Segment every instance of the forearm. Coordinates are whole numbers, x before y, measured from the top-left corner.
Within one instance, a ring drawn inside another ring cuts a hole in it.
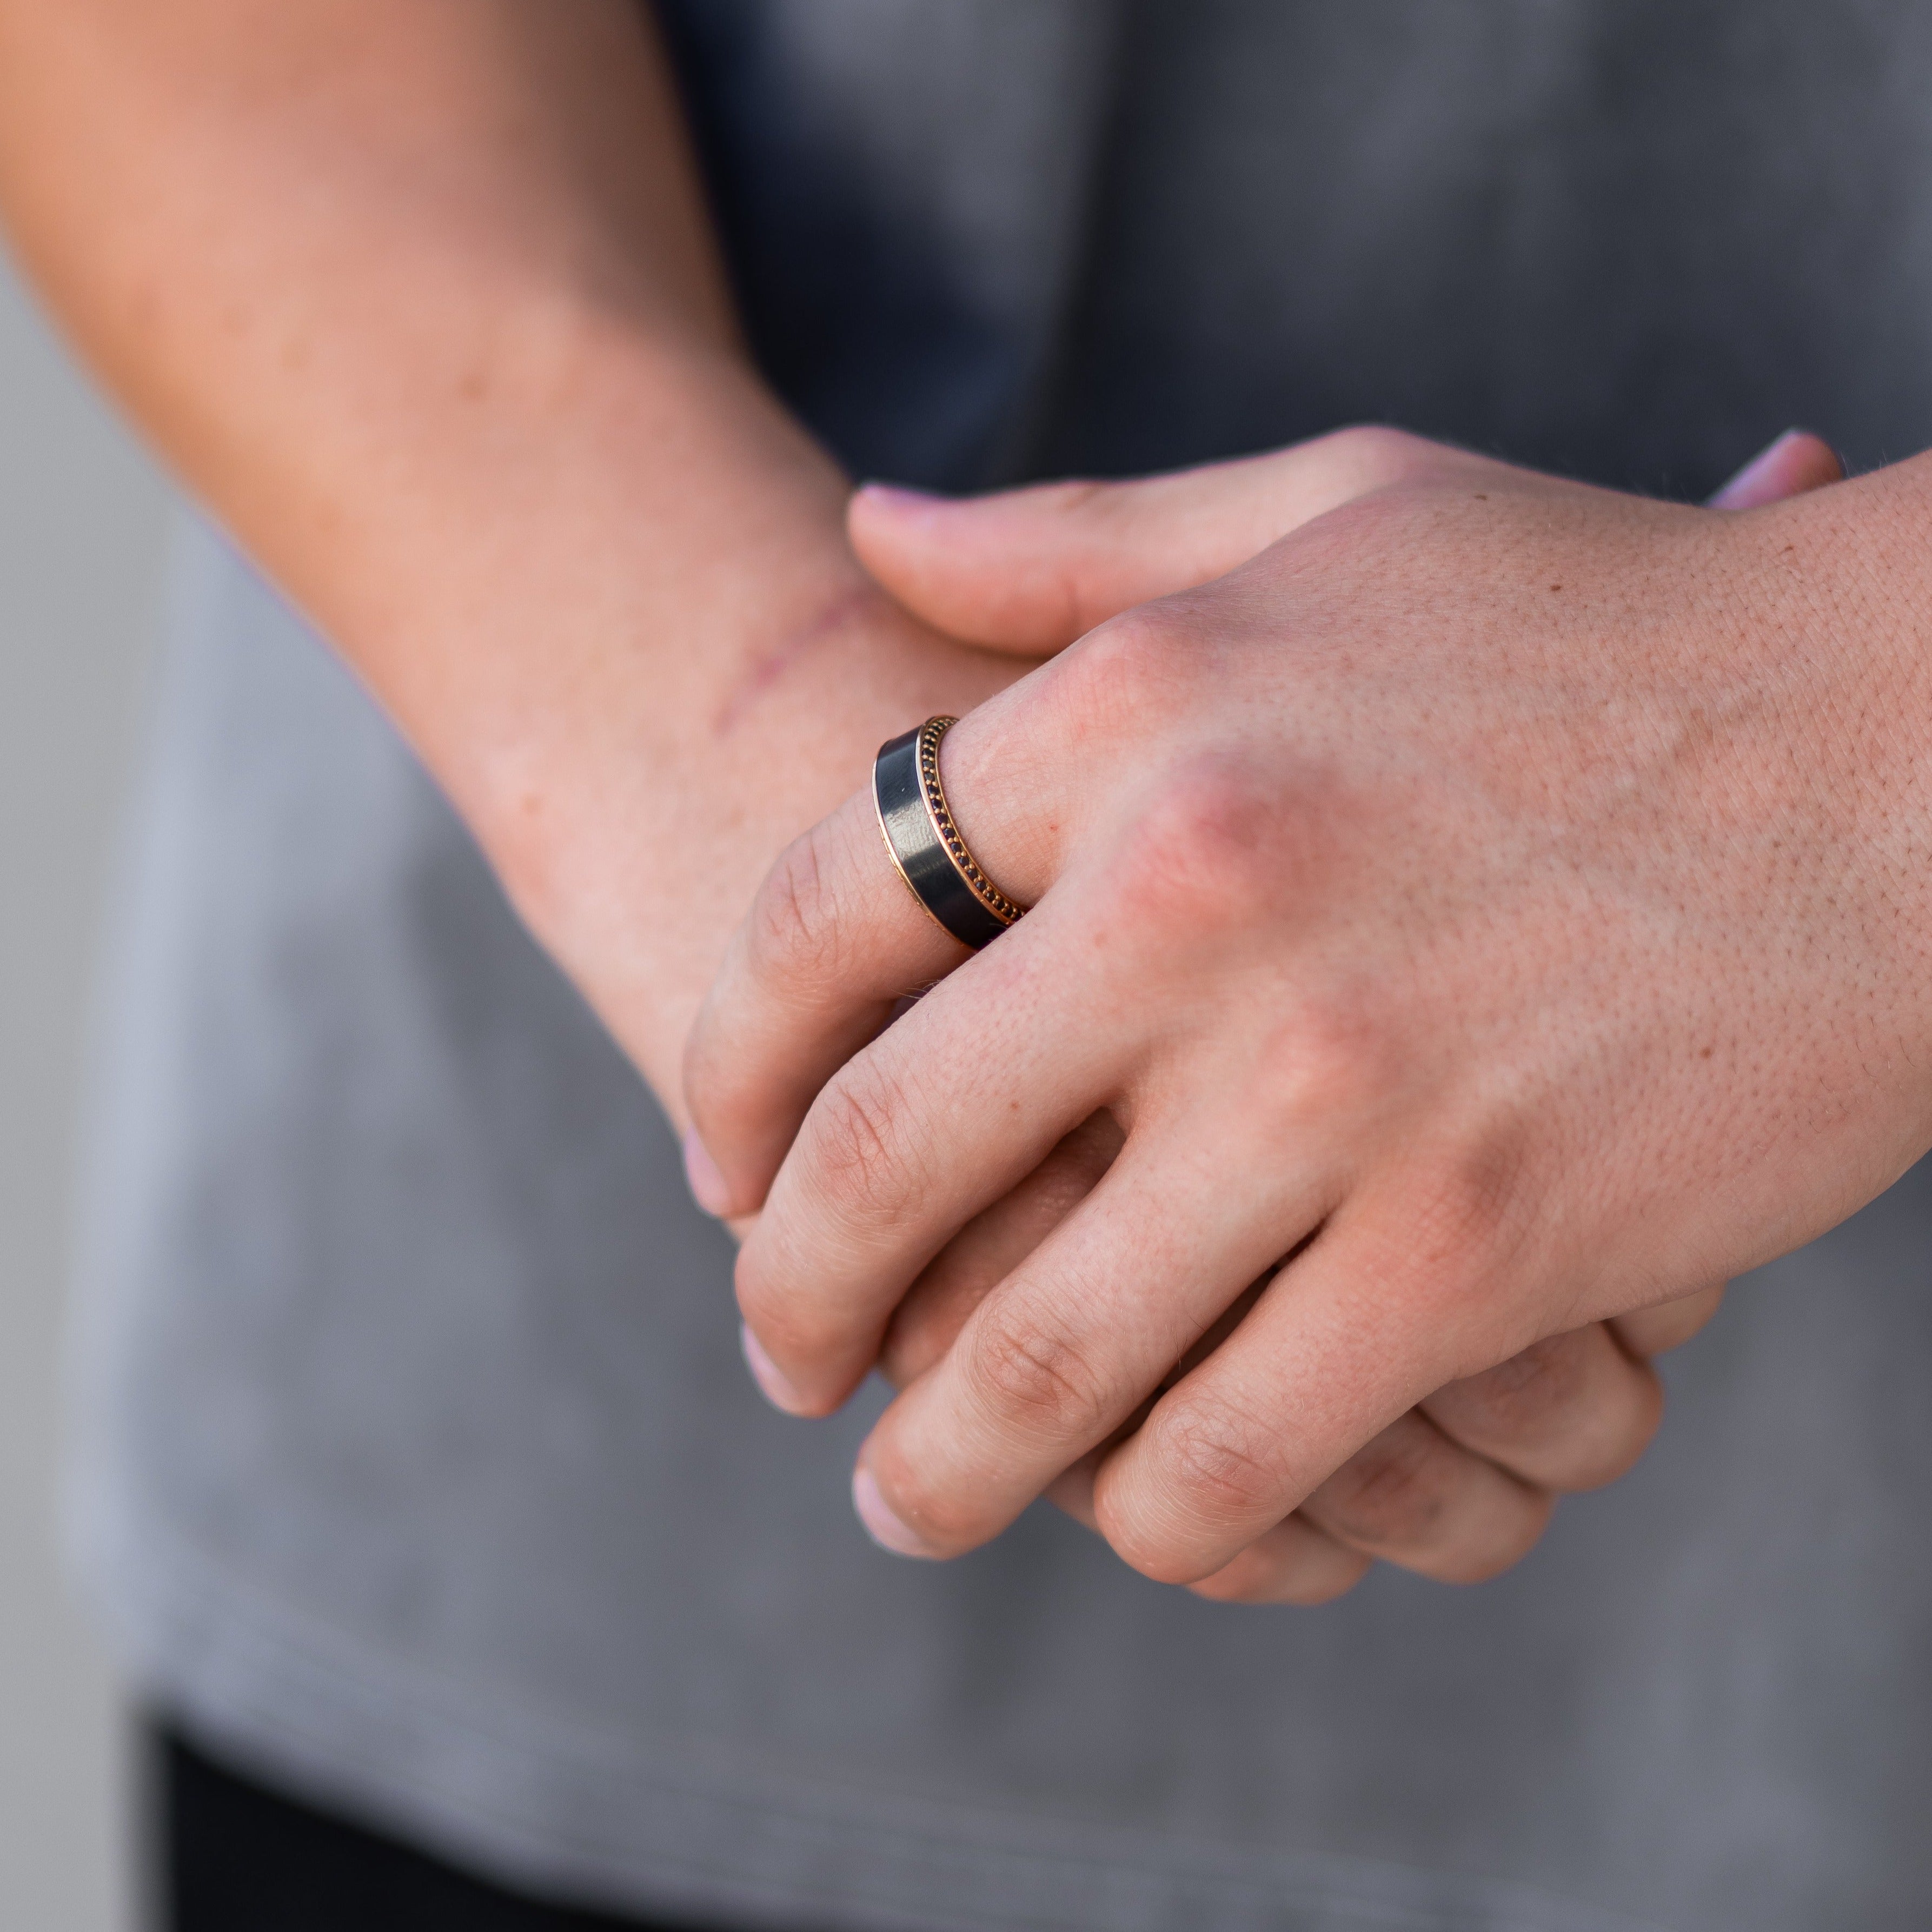
[[[878,740],[922,708],[971,703],[1013,674],[920,631],[868,588],[843,542],[844,480],[762,389],[740,350],[662,62],[629,8],[586,1],[555,10],[518,0],[320,0],[267,11],[227,0],[154,8],[113,0],[0,4],[0,193],[22,254],[78,339],[169,459],[353,662],[463,810],[531,921],[668,1095],[685,1024],[734,921],[781,842],[836,800]]]

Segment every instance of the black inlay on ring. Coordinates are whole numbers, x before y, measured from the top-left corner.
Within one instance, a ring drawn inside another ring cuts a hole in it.
[[[1005,925],[980,901],[955,866],[940,841],[922,794],[918,771],[919,728],[889,741],[878,752],[874,772],[875,801],[881,825],[904,878],[923,905],[948,932],[971,949],[980,950],[1006,929]]]

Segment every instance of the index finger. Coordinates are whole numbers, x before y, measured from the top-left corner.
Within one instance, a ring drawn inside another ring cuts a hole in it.
[[[701,1203],[717,1214],[746,1214],[758,1208],[815,1096],[835,1072],[884,1028],[896,1001],[950,973],[973,956],[916,896],[888,848],[870,782],[780,856],[734,939],[687,1043],[685,1089],[697,1136],[715,1173],[705,1174],[688,1143],[687,1163]],[[980,706],[944,734],[939,746],[940,781],[956,829],[977,862],[1023,902],[1038,902],[1058,868],[1059,849],[1076,817],[1071,749],[1081,728],[1081,664],[1104,646],[1103,631]]]
[[[759,1207],[814,1097],[831,1074],[881,1030],[901,998],[950,971],[968,956],[968,949],[938,926],[917,902],[889,860],[868,791],[856,795],[782,854],[737,932],[686,1046],[684,1082],[697,1142],[687,1142],[687,1168],[701,1204],[718,1216],[747,1214]]]

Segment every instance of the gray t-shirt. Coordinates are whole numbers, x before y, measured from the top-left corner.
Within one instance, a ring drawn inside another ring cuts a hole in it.
[[[1753,1279],[1671,1370],[1672,1411],[1646,1465],[1613,1491],[1568,1504],[1534,1557],[1500,1582],[1456,1592],[1388,1570],[1318,1612],[1223,1610],[1142,1580],[1049,1509],[960,1563],[920,1567],[875,1552],[849,1514],[845,1474],[875,1399],[830,1424],[788,1423],[761,1406],[737,1360],[726,1238],[687,1202],[668,1131],[644,1089],[514,920],[464,832],[352,679],[218,538],[184,539],[168,680],[113,956],[89,1200],[74,1517],[81,1561],[132,1669],[192,1727],[266,1772],[514,1882],[583,1898],[802,1927],[1762,1932],[1932,1924],[1932,1577],[1923,1490],[1932,1469],[1932,1170],[1920,1169],[1833,1236]],[[1788,422],[1807,422],[1868,465],[1932,444],[1932,11],[1893,0],[685,0],[668,10],[714,195],[758,350],[780,388],[857,472],[945,486],[1184,462],[1378,418],[1613,483],[1696,495]]]

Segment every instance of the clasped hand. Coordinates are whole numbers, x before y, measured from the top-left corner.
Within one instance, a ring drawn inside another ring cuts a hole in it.
[[[1912,654],[1830,631],[1814,590],[1840,520],[1793,502],[1730,516],[1586,488],[1381,430],[1135,485],[1048,488],[957,506],[862,492],[852,521],[860,557],[908,609],[958,638],[1052,657],[948,734],[944,782],[964,836],[995,880],[1035,910],[974,957],[927,920],[889,864],[866,789],[795,844],[764,886],[693,1034],[686,1070],[700,1192],[744,1224],[737,1282],[754,1367],[783,1406],[825,1414],[881,1361],[902,1389],[862,1450],[854,1493],[874,1535],[910,1554],[969,1550],[1049,1490],[1141,1571],[1220,1597],[1314,1601],[1346,1588],[1375,1556],[1450,1579],[1492,1574],[1535,1541],[1556,1492],[1609,1480],[1641,1454],[1660,1408],[1648,1356],[1700,1325],[1730,1274],[1798,1244],[1870,1199],[1932,1141],[1932,1110],[1900,1043],[1923,1038],[1912,922],[1924,898],[1894,828],[1924,804],[1916,770],[1881,755],[1898,707],[1922,700]],[[1779,444],[1732,501],[1768,503],[1836,475],[1822,445]]]

